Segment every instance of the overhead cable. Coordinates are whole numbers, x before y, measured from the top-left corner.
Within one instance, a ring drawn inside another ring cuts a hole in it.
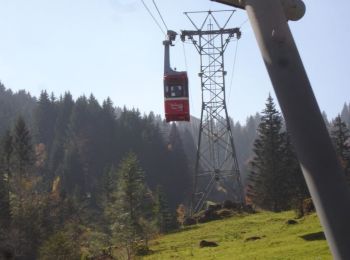
[[[156,0],[152,0],[155,7],[164,25],[167,31],[168,31],[168,28],[164,20],[162,15],[161,14],[155,1]]]
[[[231,94],[231,90],[233,82],[235,70],[236,65],[237,57],[238,48],[239,40],[237,40],[236,45],[234,57],[234,61],[233,64],[231,77],[230,82],[229,88],[228,103],[230,102]]]
[[[142,3],[145,8],[149,14],[152,18],[153,20],[161,31],[162,31],[162,32],[165,36],[166,34],[159,23],[155,18],[154,16],[148,7],[145,3],[144,0],[141,0]]]

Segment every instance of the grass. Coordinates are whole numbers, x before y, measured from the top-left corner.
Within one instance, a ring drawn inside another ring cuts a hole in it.
[[[198,259],[202,260],[209,259],[274,259],[314,259],[321,260],[332,259],[328,246],[323,234],[317,215],[313,214],[301,219],[297,220],[298,224],[288,225],[287,220],[295,218],[294,212],[273,213],[269,212],[263,212],[251,215],[237,216],[227,219],[193,226],[176,233],[165,235],[151,241],[150,248],[154,253],[142,259],[148,260],[155,259],[159,260],[172,259]],[[202,240],[216,241],[219,246],[210,248],[199,248],[199,242]],[[255,241],[253,237],[258,237]]]

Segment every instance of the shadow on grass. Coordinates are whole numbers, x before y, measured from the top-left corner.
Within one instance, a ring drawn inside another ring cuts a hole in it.
[[[305,240],[308,241],[327,240],[326,239],[324,234],[325,233],[321,231],[319,232],[311,233],[301,236],[300,237]]]

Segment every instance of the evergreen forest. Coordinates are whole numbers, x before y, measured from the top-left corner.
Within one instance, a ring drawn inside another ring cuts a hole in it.
[[[15,93],[0,83],[0,252],[4,257],[20,259],[132,259],[135,255],[147,250],[149,241],[161,234],[173,232],[183,227],[190,203],[198,135],[199,120],[193,116],[190,123],[166,123],[160,116],[153,113],[143,114],[136,108],[120,107],[107,97],[101,104],[93,95],[73,98],[69,91],[60,96],[43,90],[38,98],[22,90]],[[276,107],[273,99],[269,96],[263,111],[247,118],[245,124],[231,120],[236,149],[246,196],[245,201],[254,209],[278,212],[294,209],[298,215],[303,215],[303,203],[309,196],[305,182],[282,116]],[[336,118],[329,120],[324,112],[324,118],[347,179],[350,184],[350,103],[345,103],[343,109]]]

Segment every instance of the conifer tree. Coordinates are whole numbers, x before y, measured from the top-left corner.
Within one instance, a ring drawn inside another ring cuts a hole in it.
[[[165,233],[175,228],[176,224],[175,223],[175,216],[172,215],[170,210],[166,196],[162,187],[161,186],[157,186],[157,187],[154,198],[154,213],[156,224],[160,233]]]
[[[26,187],[26,183],[32,171],[35,162],[34,157],[34,151],[32,143],[32,138],[29,130],[27,127],[25,122],[22,117],[19,117],[15,125],[12,136],[12,152],[10,161],[11,161],[10,177],[11,183],[11,191],[16,196],[13,196],[12,206],[12,210],[16,211],[17,209],[18,214],[22,214],[23,203],[25,196]]]
[[[103,175],[101,182],[101,186],[100,197],[99,196],[100,203],[98,203],[102,206],[103,210],[103,217],[108,225],[108,229],[107,227],[106,232],[110,234],[111,228],[110,230],[109,226],[114,225],[112,224],[116,222],[116,215],[118,210],[115,209],[116,202],[118,193],[117,194],[118,173],[116,168],[115,168],[113,164],[111,167],[107,168],[106,169]]]
[[[38,142],[45,144],[48,151],[50,150],[54,135],[54,130],[56,118],[56,109],[55,98],[52,93],[50,98],[46,91],[42,91],[39,98],[37,107],[35,110],[35,121],[38,133]]]
[[[89,185],[88,181],[89,177],[89,162],[87,162],[87,154],[92,148],[90,144],[89,128],[90,126],[88,114],[88,102],[85,96],[83,96],[78,98],[71,113],[67,133],[66,141],[64,147],[64,157],[62,167],[62,172],[63,190],[67,191],[70,195],[74,194],[81,198],[86,196],[89,191]]]
[[[35,98],[31,96],[27,91],[21,90],[17,92],[14,92],[10,89],[6,89],[4,85],[0,81],[0,137],[4,134],[6,130],[12,127],[18,115],[23,115],[27,120],[28,118],[28,123],[31,123],[34,108],[36,107],[36,102]]]
[[[114,159],[118,157],[117,152],[116,146],[117,146],[115,138],[115,132],[117,131],[115,114],[115,110],[112,102],[110,98],[108,98],[102,103],[101,118],[100,116],[101,124],[99,136],[99,141],[101,149],[100,150],[102,160],[104,165],[108,165],[114,163]]]
[[[14,177],[19,177],[19,178],[27,176],[34,165],[35,161],[34,149],[32,143],[32,138],[29,130],[27,127],[25,122],[21,116],[17,120],[13,133],[13,137],[12,148],[13,150],[11,158],[12,158],[11,164],[13,165],[11,170]]]
[[[102,191],[104,198],[103,200],[107,203],[114,203],[114,199],[113,194],[116,190],[117,186],[117,181],[118,175],[117,171],[114,166],[113,164],[108,170],[106,170],[103,176],[102,183],[103,187],[103,191]]]
[[[270,95],[267,100],[266,107],[262,114],[261,120],[257,132],[257,137],[255,141],[253,150],[255,155],[251,163],[251,173],[248,179],[248,197],[256,205],[264,209],[275,211],[287,210],[291,208],[295,209],[299,216],[303,215],[302,208],[303,200],[309,196],[306,184],[296,155],[293,148],[288,132],[283,131],[283,118],[277,110]]]
[[[347,127],[345,123],[341,118],[339,114],[334,120],[332,126],[331,135],[333,142],[335,148],[341,163],[346,173],[346,177],[347,177],[349,184],[350,182],[350,131]]]
[[[16,250],[16,255],[24,256],[28,259],[36,259],[36,250],[41,238],[41,216],[43,202],[39,195],[37,195],[36,186],[38,182],[38,179],[34,172],[35,166],[35,156],[32,141],[31,134],[24,121],[23,118],[19,117],[16,123],[12,134],[13,138],[12,143],[12,147],[13,151],[11,156],[10,183],[10,187],[11,197],[10,202],[12,222],[11,229],[14,235],[13,241],[13,245]]]
[[[68,130],[67,132],[70,117],[74,106],[74,102],[71,94],[67,91],[57,104],[57,119],[55,123],[54,134],[54,138],[52,142],[52,147],[50,152],[49,163],[49,170],[51,174],[51,178],[53,181],[54,177],[52,176],[62,175],[62,164],[64,157],[64,146],[67,140]]]
[[[10,164],[10,160],[12,152],[12,137],[9,131],[7,131],[4,136],[0,143],[0,231],[0,238],[6,234],[1,234],[3,230],[4,231],[8,229],[10,222],[11,217],[10,216],[10,201],[9,184]]]
[[[325,111],[323,111],[322,114],[323,119],[325,124],[328,130],[330,128],[330,124],[328,118],[328,117]]]
[[[13,151],[13,145],[12,147],[13,138],[10,131],[8,130],[6,131],[1,144],[2,146],[2,150],[1,160],[2,158],[3,171],[4,171],[6,175],[8,175],[10,174],[11,164],[11,158]]]
[[[346,123],[349,128],[350,126],[350,103],[348,104],[345,102],[343,106],[343,108],[341,112],[341,117],[342,121]]]
[[[275,105],[271,96],[269,96],[267,100],[266,107],[262,112],[261,121],[258,128],[257,139],[255,140],[253,152],[254,150],[255,155],[251,163],[252,172],[248,178],[249,185],[248,188],[248,196],[252,198],[253,203],[262,208],[275,211],[279,211],[286,208],[285,201],[285,190],[283,185],[283,161],[282,148],[283,140],[281,132],[282,126],[282,117],[275,107]]]
[[[306,198],[310,197],[306,183],[298,160],[295,152],[293,147],[288,133],[284,133],[283,136],[282,154],[283,156],[283,169],[284,177],[281,181],[281,186],[285,189],[286,193],[286,206],[293,208],[299,217],[304,216],[303,207],[303,202]]]
[[[168,159],[166,167],[168,173],[164,182],[163,187],[168,190],[169,197],[168,198],[170,202],[174,205],[178,205],[181,201],[179,200],[180,196],[185,199],[189,195],[188,193],[191,186],[192,180],[191,180],[188,167],[189,165],[186,155],[184,151],[183,143],[179,132],[177,127],[175,123],[172,123],[169,135],[168,147]]]
[[[64,157],[62,167],[62,190],[70,195],[74,195],[80,197],[84,196],[86,191],[85,186],[85,178],[82,165],[79,157],[78,150],[74,142],[70,141],[66,146],[67,146]]]
[[[134,250],[136,245],[144,236],[143,224],[142,222],[145,217],[145,202],[147,195],[147,190],[144,181],[144,174],[139,165],[136,155],[130,152],[121,162],[118,172],[118,184],[116,197],[116,201],[113,207],[115,214],[115,219],[112,228],[113,236],[118,242],[123,244],[128,253],[128,257],[130,260],[131,255]]]

